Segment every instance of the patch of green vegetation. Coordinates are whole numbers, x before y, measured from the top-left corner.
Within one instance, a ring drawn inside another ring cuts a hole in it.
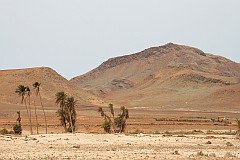
[[[4,135],[7,134],[14,134],[14,132],[12,131],[8,131],[8,130],[4,128],[5,129],[0,130],[0,134]]]
[[[22,129],[21,124],[16,124],[13,126],[13,130],[15,134],[22,134]]]

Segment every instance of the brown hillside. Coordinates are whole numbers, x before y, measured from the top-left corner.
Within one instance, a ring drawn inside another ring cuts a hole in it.
[[[35,93],[32,84],[37,81],[41,83],[41,87],[40,89],[43,100],[45,104],[50,105],[54,105],[55,99],[55,93],[59,91],[64,91],[70,95],[74,96],[79,102],[79,104],[85,105],[90,104],[100,104],[103,102],[99,98],[87,92],[80,89],[75,89],[75,87],[68,83],[70,82],[64,78],[55,71],[50,68],[46,67],[40,67],[36,68],[21,69],[13,70],[0,70],[0,83],[1,89],[0,98],[0,102],[15,104],[19,104],[21,102],[21,98],[15,93],[15,91],[18,85],[22,85],[29,86],[32,92],[32,103],[34,98],[39,106],[38,98],[35,97]]]
[[[135,54],[112,58],[102,64],[97,68],[81,76],[76,77],[71,80],[71,83],[85,89],[93,92],[102,97],[107,101],[128,106],[137,107],[186,110],[215,110],[219,109],[234,110],[239,110],[240,106],[240,94],[239,90],[240,76],[240,64],[234,62],[223,57],[205,53],[198,49],[191,47],[170,43],[162,46],[150,48]]]

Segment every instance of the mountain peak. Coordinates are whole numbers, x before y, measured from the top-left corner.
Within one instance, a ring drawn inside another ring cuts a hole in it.
[[[192,47],[188,46],[175,44],[171,42],[161,46],[153,47],[149,48],[137,53],[111,58],[103,63],[95,69],[81,76],[76,77],[71,80],[75,83],[80,83],[90,85],[90,81],[88,84],[88,80],[93,80],[98,78],[96,77],[102,77],[104,80],[103,74],[110,78],[114,78],[120,82],[131,79],[131,78],[135,77],[133,81],[140,81],[139,78],[145,79],[150,75],[155,75],[164,70],[171,68],[175,72],[186,69],[190,71],[196,72],[200,72],[206,74],[212,74],[220,76],[229,76],[227,77],[235,76],[240,77],[240,75],[238,71],[239,65],[223,57],[213,55],[204,53],[202,50]],[[108,72],[113,72],[114,74],[110,76],[110,74],[107,75]],[[124,77],[125,79],[121,78]]]
[[[159,60],[164,56],[168,54],[176,54],[176,56],[191,55],[195,55],[206,56],[206,55],[202,50],[192,47],[181,45],[176,44],[172,43],[168,43],[162,46],[152,47],[144,50],[140,52],[129,55],[127,55],[111,58],[106,61],[100,65],[97,69],[99,70],[103,70],[115,67],[123,64],[128,63],[135,61],[145,61],[148,59],[152,59]]]

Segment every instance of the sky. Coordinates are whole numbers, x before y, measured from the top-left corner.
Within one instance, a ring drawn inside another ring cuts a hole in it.
[[[150,47],[163,45],[170,42],[192,46],[200,49],[207,53],[211,53],[223,56],[236,62],[240,63],[240,0],[20,0],[0,0],[0,70],[7,69],[24,68],[44,66],[51,67],[67,79],[83,74],[95,68],[108,59],[112,57],[135,53]]]

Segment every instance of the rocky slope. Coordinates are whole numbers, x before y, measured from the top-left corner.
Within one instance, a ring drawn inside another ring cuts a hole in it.
[[[226,58],[206,53],[198,49],[191,47],[170,43],[165,45],[157,47],[153,47],[137,53],[120,57],[112,58],[102,64],[97,68],[81,76],[73,78],[70,82],[74,85],[88,90],[110,102],[133,107],[143,107],[173,109],[188,109],[197,110],[195,109],[208,110],[209,108],[216,109],[216,108],[223,109],[230,109],[235,110],[239,109],[240,99],[240,64],[227,59]]]
[[[41,93],[44,103],[53,106],[55,101],[55,93],[59,91],[64,91],[70,95],[74,96],[78,100],[80,105],[95,104],[101,104],[102,100],[84,90],[79,89],[75,89],[75,87],[68,83],[70,82],[64,78],[55,71],[50,68],[46,67],[39,67],[37,68],[20,69],[14,70],[0,70],[0,83],[1,89],[0,98],[0,102],[15,104],[19,104],[21,102],[21,98],[15,93],[15,91],[18,85],[22,85],[29,86],[32,92],[31,96],[32,105],[35,98],[36,103],[39,104],[38,99],[39,98],[35,96],[35,92],[32,85],[36,81],[41,83],[41,87],[40,89]]]

